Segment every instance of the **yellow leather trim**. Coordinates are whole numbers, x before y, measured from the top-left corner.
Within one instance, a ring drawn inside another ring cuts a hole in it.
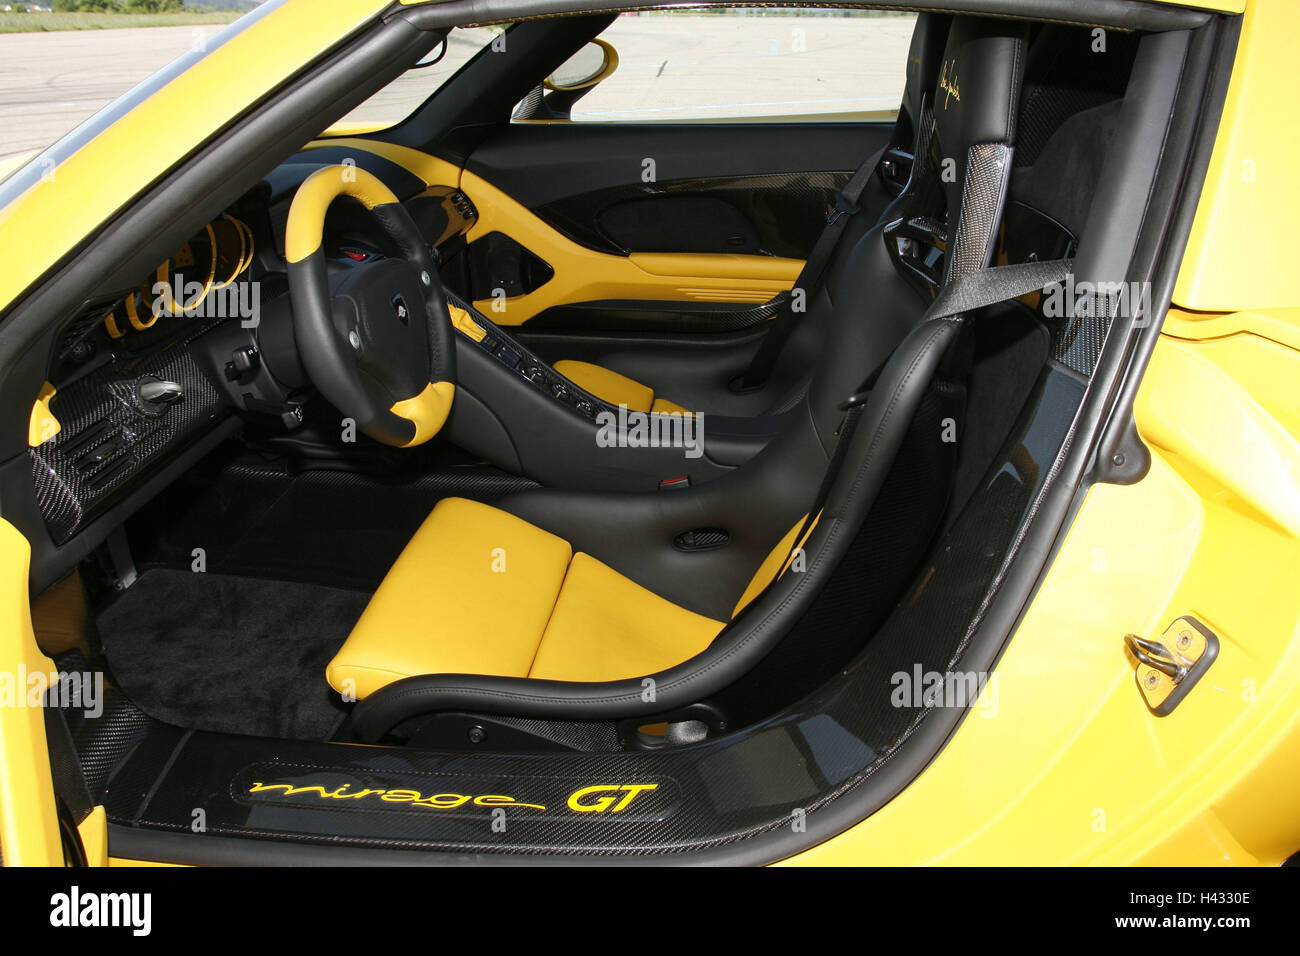
[[[400,166],[419,178],[427,185],[459,186],[461,169],[455,164],[412,148],[365,138],[330,136],[310,142],[302,149],[333,148],[342,147],[355,149],[383,158]]]
[[[574,553],[569,570],[529,674],[531,678],[591,682],[636,678],[662,671],[704,651],[722,629],[725,623],[689,611],[659,596],[585,553]]]
[[[307,177],[295,193],[289,212],[286,227],[285,250],[286,259],[291,263],[300,262],[321,246],[325,215],[332,201],[340,195],[348,195],[361,201],[368,209],[398,201],[396,197],[382,181],[372,174],[356,166],[336,164],[318,170]]]
[[[688,278],[708,274],[768,282],[780,285],[779,291],[789,288],[803,264],[800,260],[770,256],[733,254],[649,253],[631,253],[628,258],[644,272],[656,277]],[[713,288],[726,289],[725,284]]]
[[[388,128],[393,124],[360,123],[344,123],[340,122],[329,127],[321,134],[323,138],[330,138],[359,137],[380,132]]]
[[[475,307],[501,325],[517,325],[555,305],[611,299],[643,299],[667,301],[717,301],[762,302],[791,287],[804,263],[800,260],[759,255],[650,253],[619,256],[593,250],[568,239],[497,187],[468,170],[461,171],[461,188],[474,204],[479,215],[466,237],[470,242],[497,231],[509,236],[549,264],[555,274],[541,286],[526,295],[497,300],[476,300]]]
[[[43,384],[33,405],[29,419],[29,432],[28,439],[30,447],[37,447],[60,433],[61,425],[50,408],[50,402],[57,392],[53,385],[48,381]]]
[[[796,545],[795,538],[806,519],[806,515],[800,518],[769,553],[753,576],[732,612],[732,619],[736,617],[772,582],[784,574],[793,561],[796,551],[804,545],[820,519],[820,514],[811,523],[808,529]]]
[[[449,382],[429,383],[418,395],[397,402],[389,409],[395,414],[414,423],[416,427],[416,435],[402,447],[412,447],[426,442],[439,432],[445,423],[454,401],[455,385]]]
[[[437,672],[526,677],[561,588],[572,552],[568,542],[499,509],[460,498],[441,500],[412,538],[376,592],[345,644],[327,667],[326,677],[333,688],[361,699],[392,682],[408,676]]]
[[[501,325],[518,325],[553,305],[604,299],[637,299],[750,303],[761,304],[792,285],[803,265],[802,260],[758,255],[663,253],[639,253],[624,257],[596,251],[568,239],[506,193],[480,177],[449,162],[411,148],[359,137],[325,137],[309,143],[304,149],[346,146],[381,157],[401,166],[430,186],[453,186],[465,191],[480,215],[466,237],[470,242],[496,231],[508,235],[550,264],[556,275],[531,293],[503,300],[504,310],[492,299],[475,301],[474,306]]]
[[[472,674],[590,682],[640,677],[674,666],[705,650],[725,624],[675,605],[585,553],[574,554],[567,541],[492,506],[453,497],[440,502],[406,546],[326,672],[329,683],[340,692],[360,699],[399,679],[420,674]]]
[[[630,410],[649,412],[654,401],[654,394],[652,389],[626,376],[592,363],[573,360],[559,360],[553,366],[556,371],[584,390],[613,405],[624,405]]]
[[[583,389],[611,404],[625,406],[630,410],[660,414],[676,413],[691,416],[695,414],[688,409],[668,400],[655,397],[653,390],[631,378],[596,364],[574,360],[560,360],[554,364],[555,370]]]
[[[448,306],[452,325],[475,342],[481,342],[486,336],[486,332],[473,318],[466,310],[453,306]]]

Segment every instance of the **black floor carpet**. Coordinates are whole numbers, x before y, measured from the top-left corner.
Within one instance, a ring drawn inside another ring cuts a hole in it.
[[[103,649],[117,684],[142,711],[159,720],[192,729],[300,739],[323,739],[334,729],[345,710],[324,679],[325,666],[346,638],[368,601],[368,593],[310,584],[166,569],[151,569],[100,614],[96,621]]]
[[[177,482],[133,518],[128,526],[136,567],[190,568],[193,548],[203,548],[208,572],[321,584],[343,588],[374,591],[400,552],[439,500],[451,495],[491,502],[511,492],[535,486],[532,482],[486,467],[451,468],[435,473],[382,480],[348,472],[320,471],[286,474],[275,467],[240,462],[213,472],[198,471]]]

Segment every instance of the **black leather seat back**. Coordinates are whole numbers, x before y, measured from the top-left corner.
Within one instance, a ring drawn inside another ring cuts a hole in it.
[[[872,227],[843,249],[831,266],[824,288],[810,308],[825,310],[829,321],[808,387],[811,413],[825,444],[830,445],[839,417],[837,408],[917,324],[931,300],[902,274],[890,247],[899,221],[907,220],[946,239],[945,268],[948,279],[988,265],[994,251],[1011,165],[1011,152],[1024,57],[1025,28],[1003,21],[958,17],[952,21],[934,89],[923,93],[918,144],[926,156],[916,162],[908,187],[893,207],[898,218]],[[812,334],[795,333],[790,346],[813,349]]]

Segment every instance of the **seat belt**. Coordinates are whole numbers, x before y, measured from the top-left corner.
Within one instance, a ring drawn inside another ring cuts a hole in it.
[[[881,160],[889,150],[888,146],[866,158],[836,195],[834,209],[829,213],[824,227],[808,256],[789,293],[782,293],[768,302],[777,311],[768,326],[767,331],[748,367],[735,381],[736,391],[753,390],[765,383],[774,368],[778,355],[799,321],[798,314],[793,311],[794,290],[802,290],[806,300],[820,289],[824,275],[841,236],[850,219],[860,211],[858,201]]]
[[[947,284],[924,314],[922,322],[953,317],[1041,290],[1051,284],[1065,281],[1073,266],[1072,259],[1057,259],[986,268],[958,277]],[[811,508],[794,539],[797,548],[801,546],[812,525],[823,509],[842,466],[854,432],[871,392],[891,357],[893,353],[873,370],[850,398],[838,406],[846,415],[836,432],[836,443]]]

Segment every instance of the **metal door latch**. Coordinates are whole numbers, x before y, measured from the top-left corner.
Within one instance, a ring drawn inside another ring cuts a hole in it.
[[[1217,657],[1219,642],[1216,635],[1193,617],[1183,616],[1175,620],[1165,631],[1159,640],[1152,640],[1132,634],[1125,635],[1126,650],[1136,662],[1135,682],[1147,706],[1155,716],[1166,716],[1183,700]]]

